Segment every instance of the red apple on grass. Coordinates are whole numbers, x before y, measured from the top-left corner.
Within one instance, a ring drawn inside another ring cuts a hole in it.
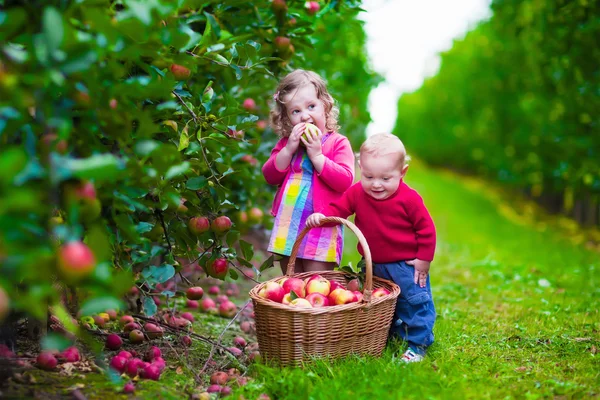
[[[237,306],[232,302],[228,300],[226,301],[225,301],[219,305],[219,314],[223,317],[231,318],[235,316],[237,312]]]
[[[36,363],[39,368],[46,370],[51,370],[57,367],[58,361],[54,355],[50,352],[48,351],[44,351],[39,354],[36,360]]]
[[[320,293],[312,293],[308,295],[307,294],[306,298],[314,308],[323,307],[329,306],[330,304],[327,296],[324,295]]]
[[[65,362],[71,363],[79,361],[81,359],[79,351],[76,347],[68,347],[68,348],[64,350],[60,353],[59,358],[63,360]]]
[[[186,303],[186,307],[192,309],[198,309],[199,307],[199,302],[195,300],[187,300]]]
[[[125,372],[128,361],[129,360],[125,358],[117,355],[111,359],[110,364],[109,362],[110,367],[121,374]]]
[[[123,342],[120,336],[116,334],[112,333],[114,334],[109,334],[106,339],[105,346],[110,350],[117,350],[122,346]]]
[[[154,339],[160,337],[162,337],[163,333],[163,329],[160,327],[152,323],[146,323],[144,326],[144,330],[146,334],[150,339]]]
[[[204,298],[200,303],[200,309],[204,312],[208,312],[215,311],[217,310],[217,306],[214,300],[213,300],[209,298]]]
[[[222,371],[218,371],[214,373],[213,373],[210,378],[210,382],[211,384],[224,385],[228,382],[229,378],[229,376],[226,372]]]
[[[142,343],[144,340],[144,335],[140,330],[136,329],[133,329],[129,334],[129,338],[130,342],[135,344],[138,343]]]

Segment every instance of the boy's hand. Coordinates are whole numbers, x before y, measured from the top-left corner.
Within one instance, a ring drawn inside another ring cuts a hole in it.
[[[406,261],[406,264],[414,266],[415,272],[414,279],[414,283],[419,285],[421,287],[426,287],[427,278],[430,267],[430,262],[418,259],[413,260]]]
[[[311,227],[311,228],[316,227],[320,225],[323,218],[325,218],[325,215],[320,213],[312,213],[308,218],[306,222],[306,226]]]

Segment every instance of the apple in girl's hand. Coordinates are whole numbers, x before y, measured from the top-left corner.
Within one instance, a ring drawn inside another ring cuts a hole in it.
[[[268,282],[258,293],[258,295],[266,299],[281,303],[285,292],[283,288],[276,282]]]
[[[320,293],[310,293],[306,298],[314,308],[329,306],[330,302],[326,296]]]
[[[294,291],[298,297],[305,297],[305,284],[303,280],[298,278],[290,278],[286,280],[285,281],[282,286],[284,293],[289,293],[292,291]]]
[[[308,139],[309,135],[314,136],[318,135],[318,128],[314,125],[310,123],[306,123],[305,132],[300,136],[304,139],[308,141]],[[303,141],[299,142],[303,145],[304,145]]]
[[[372,297],[377,298],[382,297],[386,295],[389,295],[390,293],[388,290],[382,287],[375,289],[372,293]]]
[[[290,304],[292,306],[300,308],[312,308],[312,304],[307,300],[304,298],[297,298],[293,300],[292,300]]]
[[[319,278],[313,279],[308,282],[306,286],[306,294],[316,293],[320,293],[326,296],[330,293],[331,289],[331,285],[330,281],[325,278],[321,277]]]
[[[354,294],[348,290],[339,288],[330,293],[328,297],[331,305],[340,305],[349,303],[354,302],[355,298]]]

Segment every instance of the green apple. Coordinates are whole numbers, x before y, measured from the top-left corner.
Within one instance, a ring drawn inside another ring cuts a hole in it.
[[[310,123],[306,123],[305,132],[300,136],[306,140],[308,140],[308,134],[317,135],[318,135],[318,129],[315,125]],[[299,142],[303,145],[305,144],[303,142]]]

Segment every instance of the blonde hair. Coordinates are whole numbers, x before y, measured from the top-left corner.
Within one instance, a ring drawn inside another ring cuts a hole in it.
[[[407,155],[405,147],[402,142],[397,136],[387,133],[379,133],[369,136],[366,141],[360,146],[360,157],[367,154],[372,156],[379,157],[394,156],[398,157],[398,163],[401,169],[410,161],[410,156]]]
[[[326,83],[316,72],[297,69],[287,75],[282,79],[277,87],[274,97],[274,106],[270,113],[270,124],[277,135],[284,137],[289,136],[293,127],[288,117],[286,110],[286,104],[283,100],[284,97],[294,92],[299,88],[307,84],[312,84],[316,90],[317,98],[323,102],[326,120],[325,127],[327,131],[335,131],[339,130],[338,121],[339,109],[335,106],[335,102],[333,98],[327,90]]]

